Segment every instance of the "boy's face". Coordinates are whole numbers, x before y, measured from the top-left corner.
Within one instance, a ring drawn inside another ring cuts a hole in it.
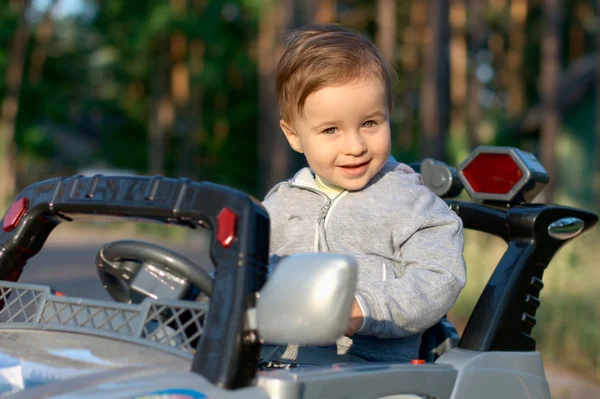
[[[297,151],[304,154],[311,169],[325,181],[348,190],[360,190],[382,169],[390,154],[391,146],[389,119],[389,110],[386,93],[382,83],[373,77],[338,86],[328,86],[310,94],[306,99],[302,115],[297,115],[291,123],[281,120],[281,126],[292,148]]]

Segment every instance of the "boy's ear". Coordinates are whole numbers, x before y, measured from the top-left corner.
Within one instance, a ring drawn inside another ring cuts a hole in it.
[[[298,136],[294,129],[286,122],[282,118],[280,121],[280,126],[286,137],[292,149],[299,153],[303,153],[302,146]]]

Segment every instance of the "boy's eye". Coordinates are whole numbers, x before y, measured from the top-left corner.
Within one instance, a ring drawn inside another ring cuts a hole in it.
[[[368,121],[363,124],[363,127],[368,128],[370,128],[374,126],[375,124],[375,122],[373,121]]]
[[[337,129],[338,128],[332,127],[330,128],[328,128],[322,131],[324,132],[322,133],[330,135],[336,133]]]

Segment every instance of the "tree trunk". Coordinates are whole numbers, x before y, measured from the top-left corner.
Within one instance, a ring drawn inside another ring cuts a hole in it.
[[[194,148],[192,145],[192,134],[194,127],[192,120],[194,111],[191,109],[190,98],[190,74],[187,60],[188,52],[188,38],[181,32],[177,32],[171,36],[170,54],[172,67],[170,74],[170,90],[174,105],[175,116],[173,133],[178,137],[177,160],[177,176],[183,177],[192,178],[193,171],[190,163]]]
[[[470,150],[474,148],[480,143],[479,134],[479,129],[482,115],[480,103],[480,95],[481,85],[476,74],[478,66],[477,55],[485,48],[485,24],[484,20],[485,14],[485,4],[484,0],[468,0],[468,25],[469,29],[468,36],[468,55],[469,75],[468,84],[469,90],[466,117],[466,124],[469,140]]]
[[[271,0],[268,4],[262,3],[264,7],[260,15],[258,45],[259,99],[259,191],[261,196],[277,183],[288,177],[291,167],[291,150],[279,125],[279,108],[277,103],[275,89],[276,69],[279,52],[277,48],[279,39],[283,32],[284,26],[288,25],[293,11],[293,1]]]
[[[397,26],[397,7],[396,0],[377,0],[377,26],[375,42],[387,62],[394,68],[396,68]],[[397,101],[396,93],[394,90],[391,94],[395,104]]]
[[[493,68],[497,71],[492,78],[491,88],[494,93],[508,93],[508,82],[511,79],[517,79],[517,83],[522,83],[523,75],[520,71],[515,74],[510,69],[508,60],[509,40],[511,28],[510,27],[504,27],[500,30],[496,29],[491,29],[486,32],[488,34],[487,43],[487,48],[490,52]],[[495,20],[511,23],[511,9],[513,2],[512,0],[497,0],[489,3],[489,7],[488,12],[490,12]],[[506,40],[504,30],[507,30],[506,34],[509,38]],[[500,104],[497,104],[494,108],[498,109]]]
[[[178,175],[192,179],[200,179],[203,165],[202,149],[205,139],[205,131],[203,125],[203,87],[199,84],[201,74],[204,68],[205,42],[197,38],[188,39],[185,35],[181,34],[179,38],[179,51],[171,50],[174,66],[172,73],[172,92],[176,107],[176,120],[181,121],[180,136],[177,164]],[[187,8],[201,19],[207,5],[206,1],[177,0],[170,5],[175,9],[178,15],[184,16]]]
[[[152,63],[154,67],[152,82],[148,131],[149,136],[148,159],[148,165],[149,173],[153,175],[166,175],[165,160],[168,153],[168,145],[167,136],[177,121],[184,135],[187,128],[185,118],[185,109],[189,104],[189,71],[185,62],[187,51],[187,37],[180,32],[176,32],[168,37],[164,36],[157,39],[154,51]],[[169,0],[169,5],[173,14],[177,18],[183,18],[188,9],[188,0]]]
[[[570,31],[568,35],[568,43],[566,47],[568,50],[568,62],[574,61],[585,55],[586,49],[586,32],[582,20],[582,15],[586,15],[588,13],[593,12],[593,8],[587,3],[578,2],[573,8],[570,20],[568,24],[570,27]]]
[[[419,81],[422,63],[423,47],[423,39],[426,28],[427,20],[427,6],[425,0],[412,0],[410,6],[409,24],[404,29],[402,33],[403,43],[401,58],[402,66],[405,77],[405,86],[403,104],[405,111],[405,116],[402,126],[397,135],[396,140],[400,149],[405,150],[413,147],[414,112],[416,108],[415,93],[418,86],[412,82]]]
[[[596,204],[600,204],[600,29],[597,29],[595,34],[596,60],[595,81],[596,103],[595,128],[595,146],[593,154],[594,159],[593,168],[593,189]],[[600,18],[600,0],[596,0],[596,18]]]
[[[452,0],[450,3],[450,63],[451,85],[450,97],[451,101],[451,113],[450,130],[462,139],[466,130],[465,125],[465,117],[467,105],[467,91],[468,63],[469,59],[467,41],[467,9],[465,0]]]
[[[397,0],[377,0],[377,23],[376,44],[389,64],[393,66],[395,65],[396,44],[397,32]]]
[[[182,176],[198,179],[200,176],[202,165],[202,148],[205,136],[203,125],[203,92],[202,87],[198,84],[191,84],[190,91],[190,102],[188,108],[188,118],[191,124],[189,128],[189,142],[182,144],[180,156],[181,158],[180,164]],[[203,69],[205,45],[203,41],[196,39],[191,41],[190,46],[189,69],[192,83],[197,81]]]
[[[165,175],[164,167],[166,136],[174,121],[174,109],[173,102],[169,93],[169,78],[170,62],[168,54],[169,48],[169,40],[164,37],[157,40],[153,58],[154,64],[154,68],[151,93],[148,132],[149,136],[148,159],[148,167],[150,175]]]
[[[511,20],[509,38],[509,46],[506,59],[507,67],[506,81],[508,90],[508,113],[509,117],[517,117],[521,115],[524,109],[525,103],[525,90],[523,82],[523,63],[526,39],[525,34],[525,27],[528,10],[528,0],[512,0],[510,10]]]
[[[450,106],[449,53],[448,45],[449,29],[449,0],[440,0],[430,2],[429,27],[426,37],[424,74],[421,101],[423,132],[422,156],[431,157],[442,161],[446,161],[446,142],[448,134],[450,119]]]
[[[546,202],[552,202],[558,177],[556,150],[556,141],[560,131],[561,122],[559,104],[559,84],[561,65],[561,32],[562,4],[561,0],[543,0],[544,33],[542,38],[541,71],[541,95],[544,114],[541,127],[540,150],[542,164],[550,175],[550,181],[547,187],[541,194],[541,199]]]
[[[318,4],[314,18],[314,22],[318,24],[329,23],[335,23],[337,16],[336,8],[337,10],[337,0],[321,0]]]
[[[281,38],[286,30],[315,22],[326,23],[335,21],[336,15],[335,10],[337,2],[333,0],[320,1],[310,0],[270,0],[262,2],[263,8],[260,16],[258,46],[259,94],[259,191],[260,195],[264,194],[277,183],[287,178],[298,169],[306,165],[304,156],[293,151],[290,147],[279,125],[280,116],[275,91],[276,68],[281,51]]]
[[[26,0],[15,0],[11,3],[17,7],[19,18],[12,40],[8,56],[9,61],[5,80],[6,90],[2,104],[0,126],[0,201],[1,209],[6,210],[16,190],[16,171],[15,167],[16,149],[14,140],[15,136],[16,120],[19,108],[19,103],[29,36],[29,30],[26,18],[26,10],[29,4]]]
[[[58,0],[52,0],[47,10],[42,17],[38,25],[36,35],[36,43],[31,55],[31,60],[28,75],[28,79],[31,84],[36,84],[41,81],[43,73],[43,69],[47,55],[47,47],[53,35],[54,27],[54,22],[51,13],[56,6]]]

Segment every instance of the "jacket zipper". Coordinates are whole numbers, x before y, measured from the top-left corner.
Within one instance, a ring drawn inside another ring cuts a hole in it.
[[[342,194],[346,192],[345,190],[340,193],[332,199],[328,196],[320,191],[310,187],[290,182],[292,186],[310,191],[322,196],[326,199],[325,205],[320,209],[319,214],[317,221],[316,238],[316,247],[317,252],[330,252],[327,241],[326,242],[325,222],[329,211],[332,205]]]
[[[318,225],[317,232],[318,233],[317,238],[317,252],[321,252],[325,249],[325,252],[329,252],[329,249],[325,239],[323,239],[327,248],[322,248],[321,239],[325,237],[325,220],[333,201],[329,196],[327,199],[327,203],[320,209],[320,213],[319,217],[317,221]]]

